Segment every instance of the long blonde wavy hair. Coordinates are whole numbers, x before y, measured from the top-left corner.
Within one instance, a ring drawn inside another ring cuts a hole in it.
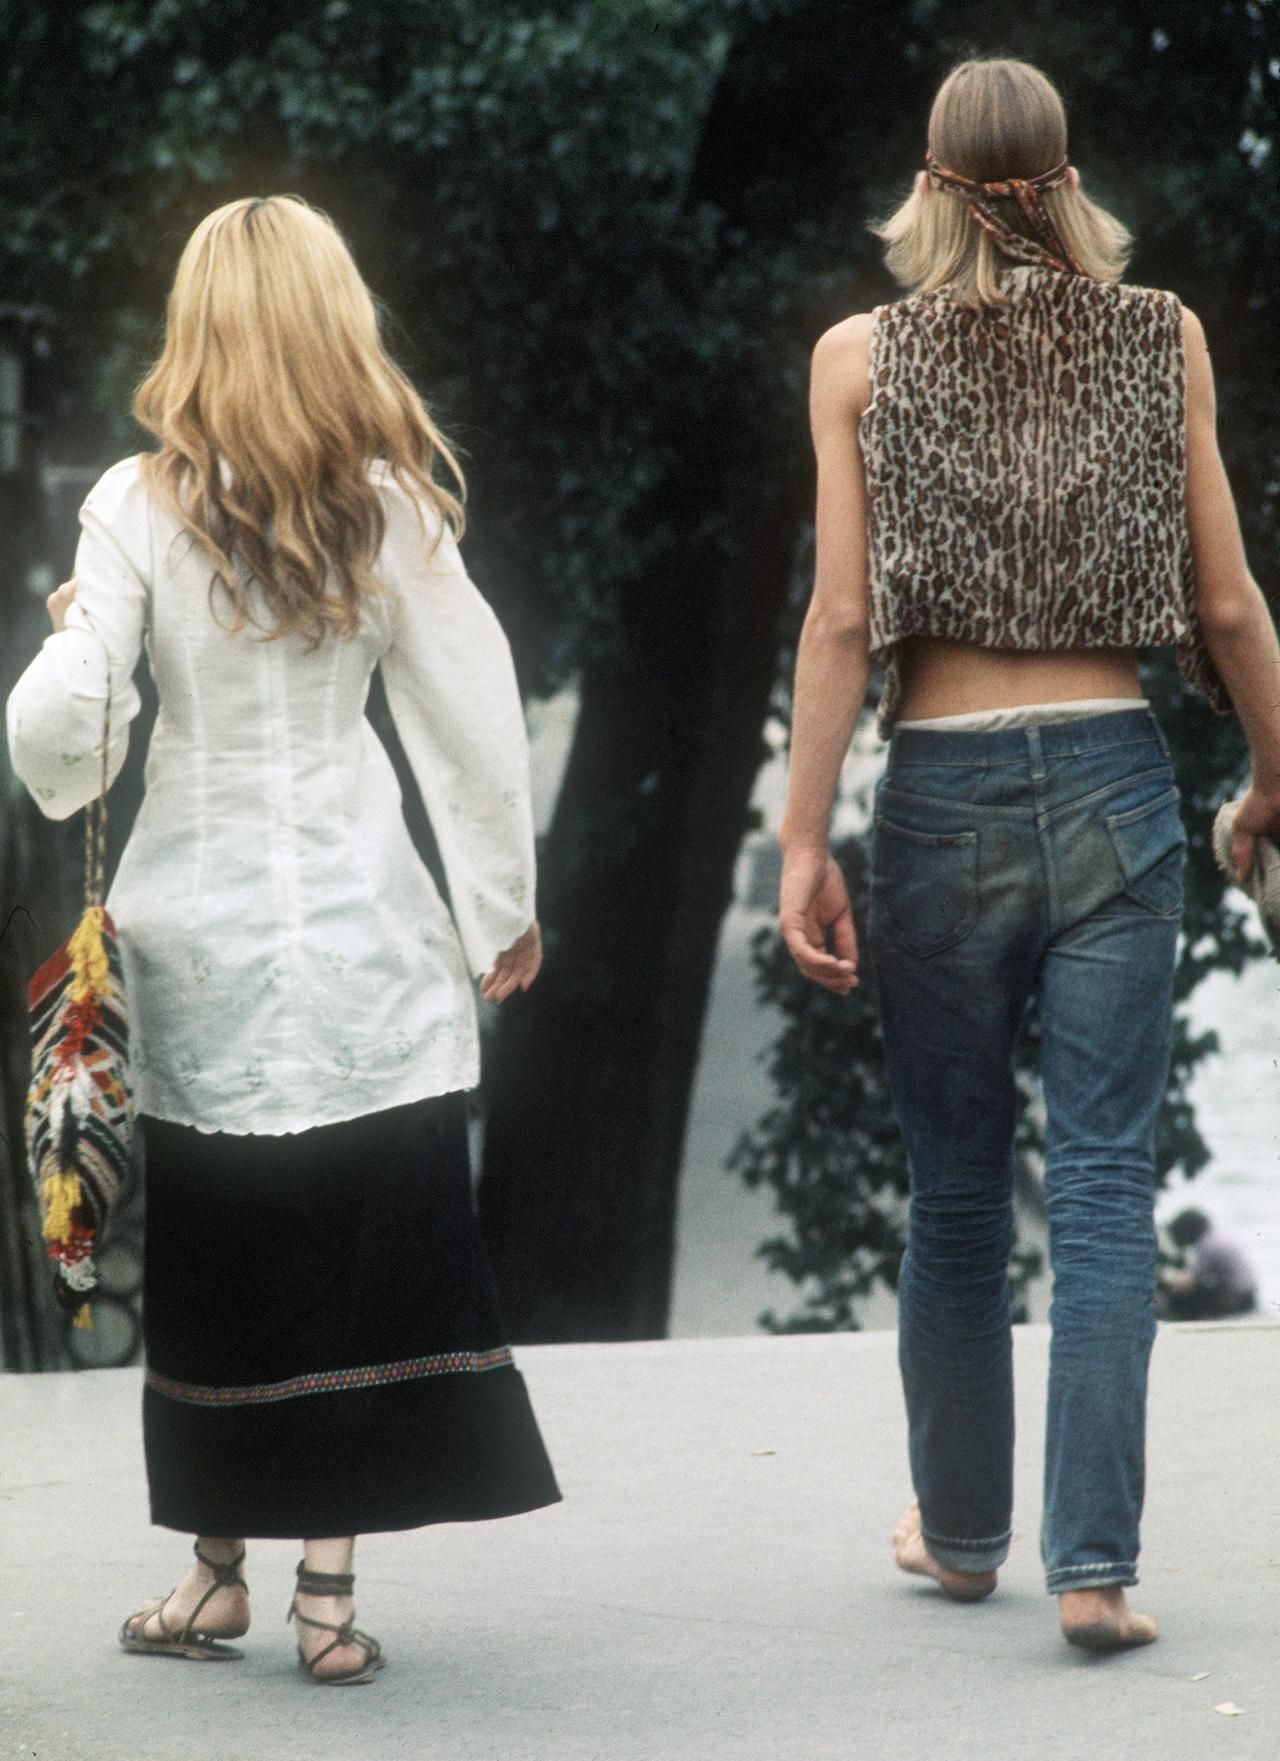
[[[250,582],[265,600],[269,636],[297,632],[310,642],[354,632],[366,599],[385,590],[373,572],[385,529],[385,512],[369,468],[380,458],[399,485],[438,516],[424,539],[432,549],[446,529],[462,535],[464,480],[457,461],[414,388],[383,348],[374,302],[333,222],[297,197],[234,200],[210,214],[196,228],[181,255],[169,297],[163,352],[135,394],[134,417],[160,444],[141,459],[143,479],[210,560],[215,589],[230,602],[233,630],[250,623]],[[457,495],[433,481],[437,459],[453,474]]]
[[[1067,157],[1067,124],[1061,96],[1047,77],[1036,68],[1017,59],[968,59],[952,69],[937,93],[929,117],[928,144],[940,164],[979,182],[1036,177]],[[973,219],[962,196],[930,184],[922,173],[906,201],[892,215],[870,228],[886,244],[885,261],[893,276],[914,294],[949,285],[960,299],[973,306],[1001,304],[1006,298],[997,278],[1012,262]],[[1061,239],[1086,275],[1098,281],[1118,281],[1126,265],[1133,241],[1125,225],[1067,181],[1040,197]],[[1014,200],[1003,197],[992,202],[1012,229],[1032,239],[1034,234]]]

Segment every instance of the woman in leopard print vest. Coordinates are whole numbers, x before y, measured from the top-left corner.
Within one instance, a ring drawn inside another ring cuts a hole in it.
[[[878,231],[907,297],[834,326],[816,345],[811,417],[818,463],[817,574],[797,666],[779,923],[802,973],[841,996],[857,984],[858,950],[846,889],[826,841],[836,781],[876,663],[884,669],[878,728],[891,744],[875,801],[867,932],[890,1084],[910,1166],[910,1232],[900,1280],[900,1354],[916,1500],[894,1532],[897,1561],[965,1601],[990,1594],[1011,1537],[1013,1410],[1009,1300],[1015,1043],[1032,997],[1039,1009],[1046,1118],[1046,1198],[1054,1285],[1041,1557],[1067,1639],[1102,1651],[1151,1641],[1156,1623],[1128,1609],[1124,1588],[1137,1582],[1148,1362],[1154,1334],[1154,1126],[1167,1080],[1185,839],[1166,741],[1144,697],[1137,663],[1147,648],[1172,643],[1183,677],[1223,713],[1235,708],[1252,749],[1252,780],[1235,821],[1234,862],[1247,874],[1257,835],[1280,833],[1280,649],[1265,602],[1249,571],[1215,436],[1213,379],[1201,324],[1172,294],[1121,283],[1129,235],[1085,195],[1068,157],[1064,109],[1052,84],[1026,63],[993,59],[955,67],[931,108],[928,157],[908,200]]]

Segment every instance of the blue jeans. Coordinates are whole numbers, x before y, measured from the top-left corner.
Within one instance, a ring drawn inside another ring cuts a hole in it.
[[[897,730],[875,795],[868,939],[894,1109],[905,1141],[911,1182],[908,1242],[899,1288],[899,1355],[908,1416],[910,1463],[929,1553],[953,1570],[991,1571],[1006,1558],[1010,1536],[1014,1426],[1008,1269],[1012,1230],[1012,1146],[1018,1097],[1012,1060],[1030,997],[1039,996],[1046,1128],[1045,1176],[1053,1298],[1041,1552],[1050,1591],[1135,1582],[1143,1494],[1147,1370],[1155,1330],[1154,1129],[1170,1061],[1173,972],[1181,913],[1185,838],[1167,744],[1146,707],[1003,731]]]

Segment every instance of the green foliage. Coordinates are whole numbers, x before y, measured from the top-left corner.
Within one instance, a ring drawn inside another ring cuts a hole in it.
[[[771,1270],[783,1272],[805,1291],[802,1307],[782,1320],[770,1310],[760,1321],[770,1331],[820,1331],[857,1328],[859,1304],[879,1285],[896,1289],[906,1225],[907,1167],[890,1103],[873,987],[865,982],[845,1001],[801,979],[775,931],[764,928],[754,938],[758,997],[781,1014],[784,1026],[766,1061],[776,1101],[737,1142],[728,1164],[751,1187],[769,1187],[790,1232],[766,1239],[757,1251]],[[1193,1177],[1209,1160],[1187,1091],[1199,1063],[1219,1048],[1216,1033],[1192,1031],[1185,1002],[1209,965],[1238,972],[1246,959],[1265,950],[1239,913],[1223,901],[1223,878],[1192,840],[1187,867],[1184,937],[1175,974],[1176,1014],[1169,1086],[1157,1124],[1157,1180],[1161,1186],[1175,1173]],[[1014,1074],[1022,1100],[1013,1151],[1019,1190],[1034,1194],[1043,1164],[1044,1138],[1039,1099],[1039,1022],[1033,1006],[1020,1045]],[[848,879],[860,930],[866,921],[867,841],[863,836],[845,842],[835,851]],[[1028,1280],[1043,1269],[1038,1249],[1015,1245],[1011,1273],[1016,1316],[1022,1314]],[[1193,939],[1199,923],[1214,954]],[[1194,824],[1195,804],[1184,800],[1186,818]]]
[[[772,1331],[817,1331],[857,1327],[857,1304],[878,1282],[895,1287],[903,1242],[907,1180],[905,1155],[891,1110],[877,1015],[866,984],[843,1000],[802,979],[774,930],[764,928],[754,937],[759,999],[779,1011],[785,1024],[765,1063],[778,1098],[732,1151],[729,1164],[752,1187],[769,1186],[790,1233],[765,1240],[758,1251],[771,1271],[781,1271],[809,1292],[802,1308],[783,1322],[771,1312],[760,1319]],[[865,921],[866,855],[861,840],[837,848],[859,919]]]
[[[215,203],[248,193],[294,189],[329,210],[351,239],[362,268],[404,323],[394,340],[419,371],[473,459],[482,518],[476,529],[482,576],[486,556],[526,674],[535,689],[565,675],[594,641],[609,640],[618,595],[639,579],[670,533],[631,515],[671,470],[675,402],[693,417],[704,383],[696,367],[716,354],[751,355],[741,316],[743,274],[717,302],[712,265],[720,248],[713,214],[683,211],[700,129],[733,26],[766,10],[743,1],[643,0],[538,6],[458,0],[376,0],[294,7],[283,30],[277,12],[238,0],[197,5],[122,0],[83,7],[5,4],[8,90],[0,132],[1,267],[15,295],[51,302],[65,320],[62,342],[68,417],[95,380],[112,400],[81,437],[84,451],[133,442],[120,418],[119,385],[142,369],[175,257],[190,226]],[[787,263],[770,261],[758,274],[785,291]]]
[[[770,1188],[790,1232],[766,1239],[757,1250],[771,1270],[783,1272],[805,1291],[802,1307],[782,1319],[770,1310],[760,1321],[770,1331],[825,1331],[858,1327],[858,1305],[879,1285],[895,1289],[906,1229],[907,1166],[890,1104],[873,986],[864,983],[847,999],[836,998],[801,978],[774,929],[763,929],[754,938],[758,997],[781,1015],[784,1026],[766,1061],[776,1101],[736,1143],[728,1164],[749,1186]],[[1174,979],[1175,1012],[1170,1077],[1156,1132],[1157,1182],[1162,1186],[1175,1173],[1189,1178],[1205,1167],[1210,1155],[1196,1124],[1189,1088],[1200,1062],[1220,1049],[1216,1032],[1193,1032],[1187,1005],[1197,983],[1211,970],[1241,971],[1247,960],[1264,955],[1266,946],[1228,896],[1208,840],[1218,802],[1244,785],[1240,733],[1234,722],[1213,715],[1182,683],[1168,658],[1148,669],[1146,688],[1170,740],[1189,838],[1183,932]],[[1019,1049],[1014,1074],[1022,1099],[1013,1149],[1019,1189],[1034,1196],[1043,1165],[1044,1142],[1039,1089],[1039,1021],[1033,1005]],[[868,845],[866,835],[844,841],[835,851],[848,881],[860,931],[866,922]],[[1027,1281],[1043,1269],[1039,1250],[1016,1244],[1010,1269],[1016,1316],[1024,1312]]]
[[[863,222],[897,202],[919,162],[928,98],[951,61],[971,51],[1027,54],[1063,84],[1086,185],[1139,232],[1134,278],[1173,287],[1202,314],[1218,364],[1224,445],[1258,573],[1271,591],[1280,577],[1278,398],[1260,363],[1274,358],[1280,187],[1263,146],[1274,126],[1277,45],[1275,0],[1145,0],[1103,11],[1075,0],[1008,8],[914,0],[309,0],[283,10],[239,0],[0,0],[0,267],[9,297],[56,310],[60,446],[93,461],[137,443],[121,410],[153,344],[172,265],[191,226],[215,204],[243,194],[296,191],[330,211],[400,323],[391,339],[467,451],[475,514],[468,554],[510,633],[524,683],[538,693],[604,654],[640,672],[654,664],[634,614],[662,592],[676,617],[704,588],[688,563],[744,565],[760,508],[805,467],[804,374],[809,346],[826,323],[892,295]],[[896,1267],[903,1176],[881,1082],[874,1020],[797,986],[773,949],[761,980],[789,1019],[773,1063],[780,1099],[738,1159],[745,1176],[774,1186],[793,1232],[765,1250],[819,1296],[798,1324],[852,1326],[857,1298]],[[1241,779],[1239,731],[1202,711],[1162,674],[1157,679],[1193,837],[1180,997],[1212,966],[1248,956],[1238,917],[1223,909],[1205,835],[1210,808]],[[562,871],[627,838],[639,872],[664,771],[647,798],[601,792],[556,828]],[[1202,1153],[1185,1099],[1185,1079],[1202,1052],[1180,1027],[1173,1097],[1161,1124],[1161,1166],[1193,1169]],[[794,640],[799,603],[782,623],[743,604],[731,635],[768,657]],[[593,952],[601,997],[627,982],[626,953],[592,921],[563,928]]]
[[[801,1307],[784,1318],[769,1310],[760,1323],[773,1333],[857,1329],[859,1304],[879,1285],[895,1289],[905,1238],[908,1180],[905,1153],[892,1112],[873,986],[865,981],[845,1000],[803,980],[774,930],[761,929],[754,939],[758,997],[782,1015],[784,1026],[765,1063],[778,1098],[732,1150],[728,1165],[751,1187],[768,1186],[791,1232],[766,1239],[757,1251],[771,1271],[783,1272],[806,1291]],[[860,930],[866,920],[868,848],[865,836],[844,840],[835,851],[845,873]],[[1015,1142],[1015,1160],[1024,1183],[1043,1153],[1043,1131],[1034,1107],[1022,1106]],[[1042,1269],[1040,1250],[1016,1243],[1010,1269],[1015,1318],[1024,1318],[1027,1281]],[[1023,1042],[1016,1078],[1025,1101],[1034,1096],[1039,1036],[1032,1018]]]
[[[1139,237],[1131,279],[1174,288],[1204,319],[1216,358],[1222,442],[1256,572],[1274,601],[1280,581],[1280,533],[1276,520],[1280,448],[1274,343],[1280,246],[1280,183],[1268,158],[1280,85],[1280,8],[1261,4],[1138,5],[1119,16],[1078,5],[1024,8],[993,26],[989,8],[922,4],[913,9],[917,24],[937,27],[915,87],[919,99],[884,144],[878,209],[888,209],[919,157],[928,94],[952,62],[970,53],[1020,53],[1045,68],[1065,91],[1074,152],[1090,191],[1129,222]],[[769,1329],[810,1331],[857,1327],[857,1305],[878,1285],[895,1287],[905,1231],[906,1165],[889,1105],[876,1010],[867,985],[842,1002],[800,978],[772,930],[757,938],[758,995],[781,1012],[784,1024],[767,1064],[776,1100],[734,1148],[729,1166],[750,1185],[771,1188],[786,1228],[758,1249],[769,1268],[785,1272],[805,1293],[790,1316],[762,1315]],[[1167,655],[1148,669],[1147,690],[1170,740],[1189,838],[1184,936],[1175,977],[1174,1043],[1169,1090],[1157,1124],[1157,1177],[1199,1172],[1209,1158],[1187,1092],[1197,1065],[1217,1047],[1216,1034],[1191,1032],[1186,1004],[1197,982],[1216,967],[1237,972],[1264,948],[1225,893],[1208,841],[1219,801],[1241,792],[1249,769],[1238,723],[1212,714],[1180,681]],[[1023,1099],[1014,1164],[1034,1176],[1044,1149],[1037,1107],[1038,1024],[1032,1012],[1021,1047],[1016,1076]],[[865,923],[865,847],[856,839],[838,851]],[[1011,1269],[1016,1309],[1038,1255],[1016,1248]],[[794,624],[785,648],[775,713],[786,722]]]

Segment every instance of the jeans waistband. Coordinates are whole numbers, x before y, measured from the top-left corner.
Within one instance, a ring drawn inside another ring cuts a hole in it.
[[[1066,721],[994,730],[895,728],[891,735],[887,764],[890,770],[901,764],[956,765],[1022,764],[1032,760],[1091,754],[1112,746],[1147,744],[1167,760],[1170,750],[1153,711],[1146,706],[1130,711],[1101,712]]]

